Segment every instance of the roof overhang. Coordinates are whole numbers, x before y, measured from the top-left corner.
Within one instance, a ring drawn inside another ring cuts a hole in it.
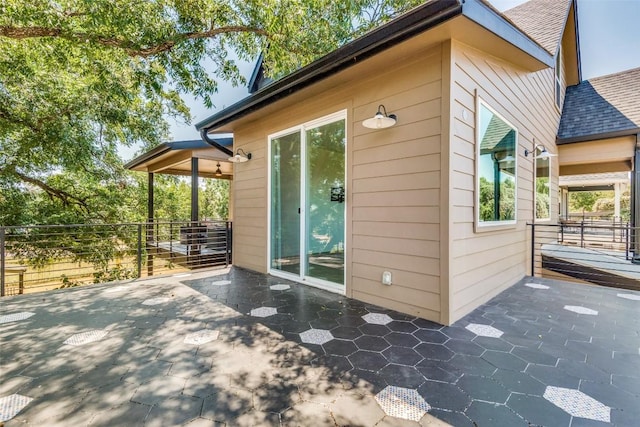
[[[172,175],[192,175],[191,158],[198,158],[198,176],[213,178],[219,163],[223,174],[222,178],[229,178],[232,173],[232,166],[228,159],[229,155],[215,148],[201,140],[190,140],[164,143],[142,154],[124,165],[126,169],[151,173],[158,173]],[[233,142],[232,138],[215,138],[223,146],[231,146]]]
[[[553,66],[553,58],[549,53],[506,20],[495,10],[480,0],[439,0],[425,3],[304,67],[276,81],[250,96],[196,124],[198,131],[215,132],[234,132],[239,120],[245,121],[257,118],[257,111],[266,114],[271,106],[313,85],[314,89],[305,92],[305,97],[325,91],[337,83],[331,83],[332,78],[338,79],[343,83],[350,78],[357,79],[357,72],[348,75],[349,70],[394,46],[406,56],[412,47],[416,49],[454,39],[477,48],[529,70],[536,71]]]
[[[629,128],[631,129],[613,131],[604,133],[597,134],[583,135],[573,137],[565,138],[556,138],[556,144],[561,145],[579,143],[595,141],[622,137],[633,136],[640,134],[640,128]]]

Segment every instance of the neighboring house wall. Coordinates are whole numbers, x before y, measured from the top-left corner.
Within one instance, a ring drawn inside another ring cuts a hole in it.
[[[549,69],[534,73],[528,72],[458,42],[453,41],[451,51],[451,128],[450,179],[449,262],[446,286],[449,294],[448,318],[443,319],[443,323],[451,323],[468,313],[529,273],[530,228],[526,226],[534,216],[533,156],[524,157],[524,149],[532,150],[534,143],[543,143],[552,154],[556,152],[555,139],[559,121],[559,113],[555,106],[554,69]],[[486,228],[476,232],[474,225],[475,205],[475,187],[476,131],[475,119],[477,94],[487,104],[518,129],[517,163],[518,167],[517,224],[513,226]],[[558,188],[558,161],[554,156],[550,169],[551,189]],[[557,220],[558,199],[556,191],[551,191],[551,221]]]
[[[233,186],[234,204],[234,265],[262,272],[267,272],[268,149],[267,142],[269,134],[345,109],[347,113],[347,215],[346,290],[348,296],[440,322],[440,196],[442,79],[441,46],[433,48],[407,52],[402,60],[388,60],[385,69],[385,53],[375,56],[376,66],[372,66],[369,60],[357,65],[357,79],[349,81],[341,80],[341,75],[333,76],[337,85],[319,95],[307,96],[302,90],[295,105],[280,107],[274,105],[273,113],[260,120],[244,124],[235,131],[234,148],[242,148],[253,155],[251,162],[237,164]],[[361,122],[375,113],[378,104],[384,104],[389,112],[398,115],[398,124],[389,129],[375,131],[363,127]],[[393,286],[385,286],[380,283],[383,270],[392,271]]]

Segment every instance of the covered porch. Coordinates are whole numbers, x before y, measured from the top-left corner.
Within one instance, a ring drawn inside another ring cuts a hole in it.
[[[154,266],[153,258],[157,257],[177,262],[187,268],[209,267],[218,263],[229,265],[229,249],[231,245],[231,217],[226,223],[227,227],[220,227],[217,222],[208,221],[200,217],[198,187],[201,179],[218,179],[231,180],[233,175],[233,162],[229,160],[233,153],[230,148],[233,144],[233,137],[219,136],[211,139],[211,143],[200,140],[166,142],[140,155],[126,164],[125,168],[135,171],[146,172],[148,176],[148,196],[146,238],[146,246],[148,253],[152,254],[147,262],[148,275],[153,275]],[[190,213],[190,222],[181,224],[178,230],[169,230],[169,240],[157,238],[158,228],[153,224],[163,221],[155,216],[154,176],[157,174],[184,176],[190,177],[191,196]],[[229,193],[229,203],[233,202]],[[232,205],[228,213],[232,215]]]

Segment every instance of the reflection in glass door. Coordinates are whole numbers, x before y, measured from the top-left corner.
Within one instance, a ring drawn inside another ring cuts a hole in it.
[[[345,130],[343,121],[338,121],[306,130],[306,180],[305,215],[306,229],[305,274],[310,277],[342,285],[344,284],[344,220],[345,210],[344,206],[345,170]]]
[[[298,132],[271,140],[271,268],[300,275],[300,199],[301,195],[300,186],[300,134]]]
[[[297,129],[270,139],[271,182],[270,235],[270,268],[273,273],[280,272],[322,287],[340,290],[344,290],[345,216],[345,116],[341,114]]]

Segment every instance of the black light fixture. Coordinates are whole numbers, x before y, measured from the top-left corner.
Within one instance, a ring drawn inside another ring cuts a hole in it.
[[[374,129],[382,129],[390,127],[396,124],[397,120],[397,116],[394,114],[387,114],[386,109],[381,103],[378,107],[378,110],[374,117],[367,119],[362,122],[362,125],[367,128]]]
[[[223,174],[220,168],[220,163],[217,163],[217,168],[215,172],[215,176],[217,177],[221,177]]]
[[[245,162],[251,159],[252,158],[252,154],[250,153],[246,153],[242,148],[238,148],[240,149],[236,150],[236,154],[228,159],[231,162],[236,163],[240,163]]]
[[[532,150],[525,149],[524,152],[525,157],[528,157],[529,154],[534,154],[535,158],[538,159],[545,159],[547,158],[557,156],[547,151],[546,147],[542,144],[536,144],[534,138],[534,146]],[[539,149],[540,151],[539,155],[535,155]]]

